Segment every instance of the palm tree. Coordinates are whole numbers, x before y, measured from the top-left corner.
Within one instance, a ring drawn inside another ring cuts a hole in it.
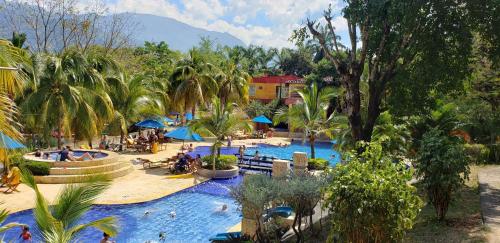
[[[141,75],[137,75],[130,78],[124,77],[127,80],[123,81],[117,80],[116,78],[108,79],[108,83],[112,88],[110,95],[114,106],[115,112],[114,117],[110,123],[110,128],[114,130],[118,129],[120,133],[120,142],[123,143],[125,135],[127,134],[127,129],[132,123],[137,121],[147,114],[158,114],[157,104],[155,102],[151,97],[151,93],[146,83],[146,78]]]
[[[216,94],[218,89],[217,84],[210,72],[213,68],[211,64],[206,62],[200,54],[195,49],[191,49],[186,58],[178,62],[173,74],[172,75],[172,83],[173,88],[170,92],[174,92],[174,102],[184,107],[184,112],[188,112],[190,107],[192,111],[194,117],[197,104],[204,104],[206,99],[212,97]]]
[[[45,242],[58,243],[70,242],[78,236],[78,233],[88,228],[96,228],[112,236],[116,235],[118,230],[117,223],[115,217],[107,217],[99,219],[83,224],[78,224],[82,216],[89,211],[100,194],[110,186],[110,182],[99,178],[93,178],[89,183],[71,184],[66,184],[53,203],[49,207],[49,202],[40,191],[32,174],[23,168],[22,175],[22,181],[34,190],[36,195],[33,213],[37,226],[40,231]]]
[[[213,162],[213,168],[214,174],[216,169],[216,159],[218,159],[220,155],[220,148],[222,145],[225,137],[233,135],[237,130],[251,130],[251,125],[249,121],[236,116],[233,112],[233,105],[223,105],[218,97],[212,98],[212,113],[208,116],[195,120],[189,124],[192,130],[201,134],[204,135],[215,137],[215,140],[211,150]]]
[[[30,65],[25,51],[14,46],[8,41],[4,40],[0,40],[0,131],[14,138],[19,139],[22,137],[18,129],[19,125],[16,120],[17,114],[17,109],[13,100],[15,96],[21,93],[28,80],[28,78],[22,70],[21,72],[21,67]]]
[[[69,135],[72,127],[84,137],[90,139],[96,134],[99,126],[103,119],[111,119],[113,112],[113,104],[106,92],[107,84],[103,76],[81,53],[71,51],[63,53],[61,56],[47,56],[44,63],[36,75],[37,79],[37,87],[32,93],[28,95],[22,106],[29,117],[35,117],[43,126],[45,136],[55,127],[58,132],[57,140],[58,148],[61,148],[61,136],[63,132]]]
[[[331,99],[336,96],[336,91],[329,87],[319,90],[316,83],[313,83],[303,90],[297,91],[303,102],[296,104],[289,108],[285,107],[277,111],[273,119],[274,123],[277,124],[283,122],[288,124],[291,131],[298,129],[302,130],[304,134],[304,138],[308,138],[311,150],[311,158],[315,159],[315,153],[314,144],[316,139],[320,134],[325,133],[331,136],[331,128],[330,123],[334,117],[334,113],[327,117],[327,110]]]
[[[218,97],[220,98],[223,105],[227,104],[229,102],[236,102],[240,104],[247,104],[249,99],[248,85],[251,81],[252,77],[248,73],[244,71],[234,63],[229,61],[223,64],[223,70],[217,74],[215,78],[218,82],[219,86],[218,93]]]

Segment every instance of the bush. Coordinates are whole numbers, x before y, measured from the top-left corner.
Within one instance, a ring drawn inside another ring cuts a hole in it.
[[[347,153],[349,160],[348,164],[339,164],[331,171],[332,180],[326,189],[326,195],[329,195],[325,202],[331,213],[332,221],[332,230],[330,237],[337,235],[341,238],[340,242],[401,242],[406,231],[411,229],[422,205],[421,199],[417,196],[415,188],[407,183],[411,178],[411,172],[405,169],[403,165],[393,163],[391,158],[382,156],[382,145],[373,142],[365,147],[365,151],[360,155],[355,152]]]
[[[34,175],[38,176],[42,176],[49,175],[51,166],[49,162],[30,161],[22,159],[19,159],[11,163],[15,166],[19,167],[23,167],[27,169]]]
[[[224,170],[231,169],[231,166],[236,164],[238,160],[237,156],[231,155],[220,155],[218,158],[216,155],[216,170]],[[207,155],[202,158],[203,163],[207,165],[204,166],[205,169],[212,169],[213,160],[211,155]]]
[[[490,150],[486,145],[480,144],[465,144],[464,147],[466,155],[469,157],[470,161],[480,164],[484,163],[488,163],[490,158]]]
[[[324,170],[329,165],[329,161],[324,159],[318,158],[314,159],[309,159],[308,164],[308,169],[311,170]]]
[[[421,181],[428,195],[428,199],[435,209],[439,220],[444,220],[446,214],[454,191],[463,185],[468,177],[470,171],[467,158],[464,151],[463,145],[460,139],[456,137],[450,137],[441,130],[434,128],[424,134],[421,143],[417,159],[416,172],[417,177],[422,178]]]

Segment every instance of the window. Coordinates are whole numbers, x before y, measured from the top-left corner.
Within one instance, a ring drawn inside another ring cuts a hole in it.
[[[254,85],[250,85],[249,88],[249,96],[255,96],[256,90]]]

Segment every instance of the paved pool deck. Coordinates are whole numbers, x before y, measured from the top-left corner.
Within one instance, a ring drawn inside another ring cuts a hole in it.
[[[164,197],[171,194],[198,184],[207,180],[206,178],[194,176],[187,178],[168,178],[167,169],[161,168],[147,169],[143,169],[142,164],[133,164],[134,170],[126,176],[114,179],[110,187],[96,201],[97,204],[124,204],[144,202]],[[33,190],[22,183],[18,188],[19,192],[15,192],[7,194],[1,192],[5,191],[5,188],[0,189],[0,197],[1,207],[6,209],[11,213],[33,208],[35,200],[35,194]],[[152,154],[124,153],[119,155],[119,161],[131,161],[137,158],[141,158],[153,160],[159,160],[174,156],[179,152],[182,142],[168,143],[165,149],[156,154]],[[238,146],[243,145],[250,146],[257,143],[265,143],[277,145],[281,143],[289,143],[289,139],[284,138],[272,137],[274,138],[258,139],[234,140],[232,146]],[[64,184],[39,184],[39,187],[44,196],[51,202],[55,199],[60,190],[63,188]],[[212,145],[209,142],[193,142],[193,146],[203,146]]]
[[[493,243],[500,243],[500,166],[486,166],[479,169],[478,176],[480,191],[481,208],[483,220],[488,229],[487,232],[487,241]]]

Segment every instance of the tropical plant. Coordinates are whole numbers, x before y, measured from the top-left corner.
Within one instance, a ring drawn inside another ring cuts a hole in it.
[[[212,99],[212,105],[211,114],[207,116],[193,121],[190,126],[194,131],[204,135],[215,137],[211,152],[214,174],[216,167],[216,158],[220,157],[220,147],[222,146],[224,138],[232,135],[239,130],[251,130],[251,125],[249,121],[233,114],[233,105],[228,105],[224,106],[218,97]]]
[[[274,124],[278,124],[281,122],[287,123],[291,131],[301,129],[304,135],[304,139],[307,138],[310,144],[311,150],[311,158],[315,158],[315,141],[319,135],[324,133],[331,136],[331,127],[329,123],[334,119],[334,113],[327,117],[327,110],[331,99],[336,96],[335,90],[329,87],[319,90],[316,83],[313,83],[303,90],[298,91],[302,101],[300,104],[296,104],[289,108],[285,107],[277,111],[273,119]]]
[[[35,75],[37,79],[37,86],[35,90],[28,95],[22,106],[26,116],[38,121],[38,124],[42,124],[44,133],[46,137],[54,128],[57,129],[58,149],[62,144],[61,139],[63,132],[68,136],[73,128],[81,136],[90,140],[98,133],[99,126],[103,124],[107,120],[111,119],[113,114],[113,105],[110,97],[106,92],[108,86],[103,75],[108,71],[102,65],[107,65],[100,61],[95,61],[76,51],[67,51],[59,56],[46,56],[43,64]]]
[[[222,65],[222,69],[215,77],[215,79],[218,83],[218,96],[223,104],[226,104],[230,102],[235,102],[239,104],[247,104],[249,99],[248,86],[251,81],[252,77],[246,72],[242,70],[239,66],[234,63],[228,61]]]
[[[21,69],[24,66],[30,65],[29,60],[26,56],[25,51],[14,46],[9,41],[0,39],[0,131],[11,137],[18,139],[22,137],[19,131],[19,125],[17,122],[17,117],[18,111],[13,99],[16,95],[21,94],[29,79]]]
[[[232,168],[230,167],[237,164],[238,158],[234,155],[219,155],[221,156],[216,156],[215,160],[216,166],[216,170],[226,170]],[[208,155],[203,157],[202,156],[202,161],[207,164],[210,165],[214,160],[214,158],[212,158],[212,155]]]
[[[195,114],[197,104],[203,104],[217,93],[218,88],[217,83],[214,79],[210,71],[213,67],[212,64],[206,62],[201,54],[195,49],[191,49],[188,54],[187,57],[178,62],[172,76],[172,86],[171,93],[174,97],[174,101],[179,107],[183,107],[185,113],[192,109],[193,117]]]
[[[112,236],[116,235],[118,231],[117,223],[115,217],[107,217],[91,221],[83,224],[79,224],[81,217],[91,209],[95,201],[101,193],[109,187],[110,183],[100,178],[94,178],[88,183],[65,185],[53,203],[49,207],[49,202],[40,191],[33,176],[29,171],[23,169],[22,176],[22,181],[34,190],[36,195],[35,206],[33,213],[37,227],[40,232],[42,237],[45,242],[58,243],[70,242],[77,238],[79,233],[88,228],[95,228],[104,232]]]
[[[341,236],[341,242],[398,242],[402,240],[406,231],[412,228],[422,203],[420,199],[416,194],[416,189],[407,183],[412,177],[411,172],[405,169],[403,165],[392,163],[392,158],[385,156],[381,145],[374,142],[364,146],[364,151],[360,154],[356,149],[348,153],[349,162],[345,164],[339,164],[331,172],[332,179],[325,191],[328,198],[324,201],[331,213],[332,221],[332,227],[331,236],[336,235]]]
[[[142,75],[137,75],[132,77],[124,76],[118,77],[126,80],[118,80],[115,78],[108,79],[108,84],[111,88],[110,96],[114,106],[114,118],[110,121],[108,129],[113,133],[116,132],[120,134],[120,140],[122,144],[127,132],[128,127],[148,115],[158,114],[158,107],[151,95],[155,94],[150,91],[146,77]]]
[[[470,172],[468,161],[464,151],[463,142],[460,138],[452,136],[437,128],[432,128],[425,133],[422,139],[418,155],[418,162],[416,166],[416,176],[420,178],[423,185],[427,193],[428,199],[435,209],[438,220],[444,220],[450,203],[452,199],[452,193],[465,183]]]

